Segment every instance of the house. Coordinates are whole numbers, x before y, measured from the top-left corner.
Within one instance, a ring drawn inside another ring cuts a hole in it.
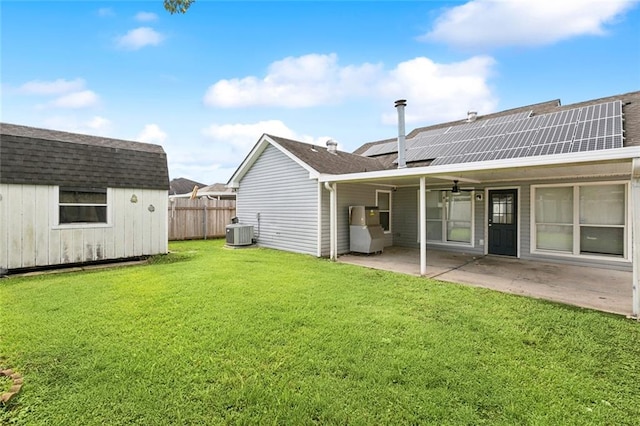
[[[183,178],[179,178],[171,181],[171,188],[169,198],[171,200],[177,198],[196,198],[207,197],[208,199],[225,200],[235,200],[235,192],[224,183],[215,183],[211,185],[205,185]],[[177,190],[183,190],[191,184],[189,191],[183,192],[177,192]]]
[[[3,271],[130,258],[167,252],[168,173],[166,156],[162,146],[2,123],[0,127],[0,267]]]
[[[523,259],[560,262],[633,271],[633,314],[638,316],[640,309],[640,91],[567,105],[555,100],[481,116],[471,112],[466,119],[416,129],[404,135],[404,100],[396,103],[399,130],[397,138],[365,143],[353,153],[340,152],[331,140],[326,148],[264,134],[229,180],[228,186],[236,190],[238,217],[241,223],[253,225],[258,243],[262,246],[334,258],[350,251],[348,215],[350,205],[379,205],[386,245],[420,248],[420,272],[426,274],[426,247],[483,255],[492,254]]]
[[[180,177],[181,178],[175,178],[170,181],[169,192],[169,196],[189,196],[193,191],[195,187],[201,188],[207,185],[189,179]]]

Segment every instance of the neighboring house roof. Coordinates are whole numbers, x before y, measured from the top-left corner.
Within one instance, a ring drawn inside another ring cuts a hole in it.
[[[207,185],[185,178],[175,178],[170,181],[170,188],[169,195],[187,194],[192,192],[195,185],[199,188],[205,187]]]
[[[151,144],[44,129],[5,123],[0,123],[0,183],[11,184],[30,184],[43,185],[111,187],[126,188],[168,189],[169,183],[166,154],[161,146]]]
[[[232,188],[228,188],[226,184],[220,183],[216,183],[211,185],[205,186],[198,188],[195,198],[206,197],[218,198],[225,200],[232,200],[236,198],[236,194]],[[187,193],[179,194],[170,194],[169,198],[191,198],[193,195],[193,190]]]
[[[544,115],[566,111],[577,110],[587,111],[587,107],[619,101],[622,108],[622,116],[624,120],[624,138],[621,138],[623,147],[640,146],[640,92],[632,92],[618,95],[561,106],[559,100],[550,101],[526,106],[477,117],[474,124],[481,127],[483,123],[500,122],[502,118],[513,117],[521,123],[537,120],[541,122]],[[433,149],[425,149],[437,145],[432,141],[437,138],[429,136],[445,130],[448,135],[470,124],[465,120],[437,124],[432,126],[416,128],[406,136],[407,146],[423,147],[422,156],[416,155],[407,157],[407,167],[416,167],[430,165],[437,157],[433,154],[443,150]],[[379,160],[388,168],[394,168],[397,160],[397,151],[396,138],[365,143],[355,150],[355,154],[366,155]],[[494,152],[502,148],[501,143],[505,139],[500,136],[482,140],[486,145],[483,149],[487,152]],[[548,155],[566,151],[568,145],[560,146],[556,145],[545,149],[531,150],[529,155]],[[536,132],[530,132],[517,142],[528,148],[535,143]],[[444,162],[457,163],[465,161],[463,154],[447,159],[440,159],[434,163],[439,164]],[[610,144],[594,144],[590,150],[607,149]],[[476,148],[480,138],[470,140],[466,148]],[[494,159],[487,155],[488,159]]]

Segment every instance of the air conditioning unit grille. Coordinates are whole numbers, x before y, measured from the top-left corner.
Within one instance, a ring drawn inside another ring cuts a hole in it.
[[[254,230],[252,225],[235,224],[231,224],[226,226],[226,241],[227,245],[232,246],[240,246],[251,245],[253,242],[253,230]]]

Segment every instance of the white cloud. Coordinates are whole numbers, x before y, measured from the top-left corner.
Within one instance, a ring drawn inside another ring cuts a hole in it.
[[[158,15],[154,13],[148,12],[140,12],[135,15],[135,19],[138,21],[143,22],[149,22],[154,21],[158,19]]]
[[[55,95],[67,93],[83,89],[85,85],[85,80],[78,78],[74,80],[59,79],[52,81],[47,81],[35,80],[27,82],[20,86],[19,92],[31,95]]]
[[[168,157],[177,170],[204,170],[215,171],[215,176],[221,176],[223,170],[228,172],[225,176],[229,177],[234,170],[239,165],[262,135],[265,133],[324,146],[325,141],[330,137],[315,138],[296,132],[288,127],[280,120],[266,120],[253,123],[219,124],[214,123],[201,131],[207,140],[206,144],[195,149],[169,149]]]
[[[103,117],[97,116],[95,116],[85,123],[86,127],[87,127],[96,131],[105,131],[109,129],[111,125],[111,121]]]
[[[104,136],[109,136],[111,129],[111,121],[106,118],[98,116],[87,118],[79,118],[75,116],[66,116],[52,116],[45,119],[44,122],[45,127],[53,129],[77,133]]]
[[[97,12],[98,16],[103,17],[111,17],[115,16],[115,12],[110,8],[99,8]]]
[[[289,57],[271,64],[265,77],[261,78],[251,76],[239,79],[221,80],[209,87],[204,98],[204,103],[211,106],[224,107],[267,106],[278,106],[291,108],[312,106],[335,103],[342,99],[345,95],[356,92],[364,92],[369,84],[373,82],[378,74],[381,66],[366,63],[358,66],[339,67],[337,55],[310,54],[299,57]]]
[[[396,68],[388,73],[387,77],[379,83],[379,92],[385,99],[407,99],[406,122],[423,124],[463,118],[467,110],[475,110],[482,114],[494,111],[498,103],[487,82],[492,73],[495,62],[492,57],[478,56],[461,62],[446,64],[438,64],[427,58],[421,57],[398,64]],[[394,124],[397,120],[396,113],[385,113],[382,121],[386,124]]]
[[[398,64],[388,71],[383,65],[366,64],[339,66],[336,54],[326,55],[313,54],[295,58],[287,58],[272,64],[267,75],[261,79],[252,76],[241,79],[221,80],[208,88],[204,101],[208,105],[218,107],[273,106],[296,108],[340,103],[345,99],[364,99],[389,103],[396,99],[407,99],[411,107],[407,109],[407,123],[426,123],[463,117],[468,109],[474,109],[481,113],[491,112],[497,104],[488,83],[495,64],[493,58],[486,56],[476,56],[464,61],[442,64],[425,57],[420,57]],[[390,116],[384,115],[383,122],[391,122]]]
[[[123,36],[117,38],[117,45],[121,48],[129,50],[137,50],[147,46],[157,46],[164,40],[164,36],[160,33],[149,27],[140,27],[129,31]]]
[[[442,42],[451,45],[468,48],[511,46],[534,46],[550,44],[573,37],[585,35],[601,35],[606,33],[605,26],[613,22],[636,4],[638,0],[511,0],[500,1],[492,0],[474,0],[465,4],[448,9],[436,20],[434,28],[420,39],[427,41]]]
[[[97,105],[99,101],[98,95],[94,92],[90,90],[81,91],[69,93],[59,97],[49,103],[49,106],[61,108],[68,108],[75,109],[91,107]]]
[[[164,142],[167,138],[167,134],[156,124],[147,124],[142,131],[137,137],[136,140],[149,143],[155,143],[160,144]]]

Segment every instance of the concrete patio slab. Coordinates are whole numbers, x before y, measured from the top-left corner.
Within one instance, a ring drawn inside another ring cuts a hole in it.
[[[628,316],[632,315],[632,273],[624,271],[533,261],[497,256],[480,256],[436,250],[427,250],[427,277],[444,281],[480,287],[587,308]],[[381,255],[365,255],[353,254],[343,255],[338,258],[339,262],[419,276],[419,250],[399,247],[387,247]]]

